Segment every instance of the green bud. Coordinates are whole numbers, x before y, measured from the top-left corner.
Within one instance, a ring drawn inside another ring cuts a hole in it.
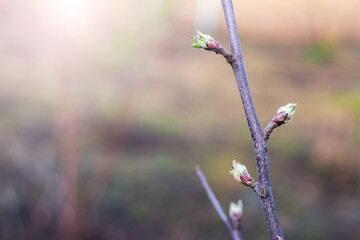
[[[277,110],[277,113],[272,121],[284,124],[289,123],[292,118],[295,112],[295,107],[296,109],[297,105],[296,103],[290,103],[286,105],[281,107]]]
[[[197,31],[197,36],[194,36],[190,38],[196,42],[192,45],[192,47],[197,48],[201,48],[206,49],[211,48],[215,48],[215,46],[219,47],[219,43],[216,42],[211,36],[204,34],[199,31]],[[209,46],[207,44],[208,42]]]
[[[192,47],[197,48],[201,48],[201,47],[196,41],[193,45],[192,43]]]
[[[245,165],[243,165],[235,160],[233,160],[233,169],[230,171],[228,172],[234,176],[235,180],[240,182],[245,183],[249,181],[253,181],[253,180],[250,176],[247,171],[247,169]]]
[[[238,202],[237,203],[231,202],[233,203],[230,203],[229,211],[229,215],[232,219],[242,217],[243,213],[243,204],[242,200],[238,200]]]

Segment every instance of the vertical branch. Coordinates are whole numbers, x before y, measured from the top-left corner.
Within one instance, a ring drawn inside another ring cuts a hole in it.
[[[56,134],[59,142],[60,160],[60,171],[58,185],[58,193],[59,197],[58,202],[59,206],[58,233],[63,239],[72,239],[76,238],[77,232],[77,221],[79,210],[77,202],[78,198],[78,189],[77,180],[79,164],[78,147],[79,142],[78,135],[77,113],[74,104],[74,98],[73,93],[66,89],[64,83],[63,88],[63,98],[58,99],[57,110],[55,117],[57,128]]]
[[[261,145],[262,135],[262,130],[260,126],[254,106],[250,90],[248,84],[247,76],[245,70],[240,42],[236,24],[235,19],[232,2],[231,0],[222,0],[222,4],[226,20],[227,28],[231,49],[232,54],[235,56],[236,60],[231,63],[236,80],[239,89],[247,119],[251,134],[253,139],[257,144],[257,145]]]
[[[226,226],[230,234],[233,238],[235,240],[241,240],[243,239],[239,238],[235,231],[231,226],[231,225],[225,213],[216,197],[208,183],[206,178],[199,166],[196,166],[196,173],[202,184],[213,206],[220,217]]]
[[[236,61],[230,63],[232,67],[240,93],[249,127],[253,142],[255,156],[257,167],[257,173],[259,180],[259,186],[260,194],[259,194],[265,219],[267,224],[271,239],[275,240],[280,238],[284,239],[278,218],[271,189],[267,155],[267,147],[266,142],[263,137],[263,133],[259,123],[251,95],[245,70],[239,36],[238,33],[235,18],[232,2],[231,0],[221,0],[226,21],[227,28],[232,54],[236,57]]]

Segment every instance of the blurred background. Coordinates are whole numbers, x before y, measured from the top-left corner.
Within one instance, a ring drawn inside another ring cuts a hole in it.
[[[0,8],[0,239],[92,239],[96,240],[129,239],[231,239],[225,227],[213,209],[194,171],[194,166],[200,164],[226,212],[230,202],[244,199],[243,239],[269,239],[258,198],[254,192],[235,182],[229,172],[233,158],[244,163],[252,175],[256,176],[252,144],[241,101],[231,68],[223,58],[212,53],[192,48],[191,36],[198,30],[211,35],[229,49],[229,45],[220,0],[142,0],[138,1],[92,0],[1,0]],[[261,126],[265,127],[280,106],[293,102],[299,103],[292,123],[275,130],[270,139],[268,148],[273,189],[281,223],[286,239],[360,239],[360,64],[360,2],[355,0],[301,1],[254,1],[236,0],[234,4],[248,78]]]

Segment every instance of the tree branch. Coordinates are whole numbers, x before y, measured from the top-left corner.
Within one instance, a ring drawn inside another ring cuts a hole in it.
[[[270,135],[276,127],[280,126],[279,124],[272,121],[270,122],[269,122],[267,126],[264,128],[263,132],[264,140],[267,142],[270,136]]]
[[[250,131],[252,137],[257,168],[257,173],[259,181],[259,189],[263,194],[259,195],[261,202],[264,215],[267,224],[271,239],[275,240],[280,238],[284,240],[277,213],[275,206],[271,188],[267,155],[267,146],[263,136],[263,132],[260,126],[254,106],[248,83],[243,60],[241,46],[236,24],[232,1],[230,0],[221,0],[226,21],[227,29],[232,53],[237,60],[230,63],[232,67],[240,93]]]
[[[242,240],[239,236],[233,229],[225,213],[216,197],[208,183],[206,178],[199,165],[194,168],[196,169],[196,173],[202,184],[213,206],[220,217],[226,226],[230,234],[234,240]]]
[[[207,49],[205,50],[209,50],[221,55],[226,59],[228,63],[232,63],[232,62],[236,61],[236,59],[232,54],[228,52],[220,45],[218,45],[220,46],[215,49]]]

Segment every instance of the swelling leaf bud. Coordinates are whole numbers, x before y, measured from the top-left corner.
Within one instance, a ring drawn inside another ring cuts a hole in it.
[[[297,105],[296,103],[290,103],[286,105],[281,107],[277,110],[277,114],[274,116],[273,121],[279,124],[285,124],[290,122],[295,112],[295,107],[296,109]]]
[[[197,48],[201,48],[201,47],[198,43],[194,42],[196,43],[192,44],[192,47]]]
[[[229,211],[229,215],[231,219],[235,220],[236,219],[241,219],[241,218],[243,214],[243,204],[242,200],[238,200],[238,203],[233,203],[235,202],[230,203]]]
[[[234,176],[235,180],[246,184],[254,182],[254,181],[251,177],[247,171],[246,166],[241,164],[235,160],[233,160],[233,168],[230,172],[230,174],[232,174]]]
[[[196,42],[192,45],[192,47],[197,48],[202,48],[207,50],[212,49],[216,49],[221,45],[210,36],[205,34],[204,34],[199,31],[197,31],[197,35],[190,38]]]
[[[220,45],[217,41],[213,40],[209,40],[206,44],[209,49],[217,49]]]

